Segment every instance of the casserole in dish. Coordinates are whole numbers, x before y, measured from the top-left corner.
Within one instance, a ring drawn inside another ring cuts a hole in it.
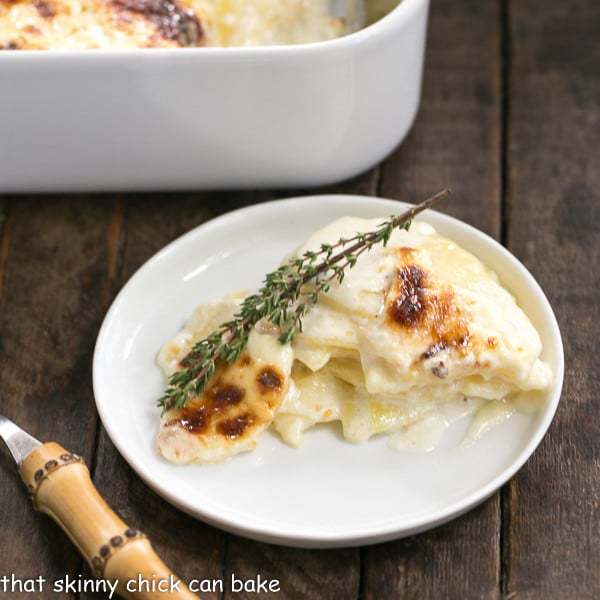
[[[178,47],[222,47],[275,45],[307,43],[337,38],[364,25],[362,0],[1,0],[0,5],[0,50],[47,49],[61,50]]]
[[[333,40],[302,45],[234,48],[172,48],[116,50],[25,50],[0,52],[0,78],[3,92],[0,98],[0,192],[189,189],[312,186],[343,179],[371,167],[391,151],[407,134],[417,110],[421,82],[428,0],[404,0],[383,17],[361,31]]]

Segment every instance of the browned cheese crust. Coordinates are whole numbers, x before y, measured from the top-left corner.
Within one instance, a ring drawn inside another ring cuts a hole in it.
[[[0,50],[39,49],[62,49],[160,47],[192,47],[205,45],[204,18],[187,0],[0,0]]]
[[[417,251],[411,248],[402,247],[398,249],[399,263],[395,276],[386,298],[386,310],[389,327],[403,331],[405,334],[417,336],[422,342],[424,350],[420,358],[426,360],[445,350],[456,351],[463,356],[475,341],[469,330],[467,323],[455,301],[453,289],[437,289],[431,284],[430,275],[424,267],[418,264],[416,257]],[[446,375],[444,364],[440,362],[441,366],[434,374],[443,379]]]
[[[280,404],[287,389],[286,378],[276,366],[256,363],[250,356],[244,355],[237,363],[219,368],[208,389],[182,409],[170,412],[165,427],[178,427],[192,434],[202,437],[219,437],[225,440],[243,440],[268,426],[272,421],[274,412]]]

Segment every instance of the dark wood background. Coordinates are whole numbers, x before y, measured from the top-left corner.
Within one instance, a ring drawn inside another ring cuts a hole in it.
[[[415,201],[449,184],[456,194],[446,210],[501,240],[527,265],[547,292],[564,334],[567,368],[563,398],[554,423],[538,451],[514,479],[488,501],[464,517],[426,534],[363,549],[312,551],[274,547],[228,535],[185,516],[152,493],[125,464],[102,429],[94,407],[91,384],[92,350],[100,323],[115,294],[137,267],[171,239],[215,216],[255,202],[304,193],[289,191],[0,198],[0,410],[43,439],[55,439],[86,457],[98,488],[129,523],[146,531],[168,563],[183,576],[214,578],[234,572],[240,577],[260,574],[282,580],[279,599],[539,599],[600,599],[600,369],[596,355],[600,333],[600,4],[594,0],[433,0],[423,101],[416,127],[400,148],[375,170],[326,191],[354,192]],[[82,561],[54,523],[33,512],[6,452],[0,453],[0,575],[61,577],[82,572]],[[225,592],[225,599],[253,597]],[[68,598],[47,592],[42,598]]]

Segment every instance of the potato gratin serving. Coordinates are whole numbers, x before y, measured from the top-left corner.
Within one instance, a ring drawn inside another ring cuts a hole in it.
[[[335,38],[348,32],[344,22],[331,16],[329,0],[0,0],[0,49],[8,50],[29,49],[143,48],[216,46],[251,46],[307,43]]]
[[[496,275],[471,254],[438,234],[428,223],[415,222],[409,231],[394,231],[387,246],[377,246],[361,256],[340,284],[333,284],[304,317],[302,330],[291,344],[281,344],[275,327],[260,323],[251,333],[247,348],[237,362],[219,368],[205,390],[182,409],[172,409],[163,414],[158,441],[160,450],[168,460],[178,463],[217,461],[254,447],[262,432],[271,425],[290,446],[300,445],[305,432],[319,423],[340,422],[345,440],[360,443],[379,433],[389,435],[392,447],[433,450],[449,423],[472,414],[467,439],[474,440],[515,411],[535,411],[552,379],[550,368],[539,358],[543,347],[538,333],[510,293],[501,286]],[[157,361],[168,377],[185,365],[185,358],[195,342],[207,336],[236,313],[245,294],[235,294],[199,307],[185,328],[162,348]],[[359,232],[372,231],[381,221],[343,218],[320,230],[299,251],[297,255]]]

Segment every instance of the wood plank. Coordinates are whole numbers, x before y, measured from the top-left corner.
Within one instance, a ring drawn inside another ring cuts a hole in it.
[[[0,198],[0,299],[2,295],[5,267],[8,255],[10,244],[10,239],[8,235],[4,235],[7,229],[7,214],[6,201],[2,198]]]
[[[417,201],[448,186],[453,189],[453,198],[440,209],[478,227],[495,238],[500,232],[501,166],[501,21],[500,0],[489,2],[468,0],[458,3],[451,0],[436,0],[431,7],[423,97],[416,125],[406,141],[382,166],[381,196],[410,201]]]
[[[325,598],[353,599],[358,597],[360,582],[360,553],[358,549],[328,550],[324,551],[284,548],[237,537],[231,535],[227,545],[224,574],[226,583],[230,584],[232,576],[244,579],[254,578],[258,574],[280,581],[280,591],[260,595],[266,597],[275,597],[281,600],[312,599],[318,600]],[[352,194],[377,195],[380,172],[380,168],[375,168],[348,181],[317,189],[271,192],[270,195],[276,197],[286,197],[319,194]],[[246,600],[256,596],[250,592],[232,593],[229,587],[225,594],[225,599]]]
[[[598,43],[600,5],[592,0],[577,0],[567,3],[541,3],[531,0],[510,3],[511,53],[509,123],[509,221],[508,236],[511,250],[529,267],[546,292],[556,312],[563,333],[567,363],[565,388],[555,421],[539,450],[511,483],[505,499],[506,524],[504,536],[507,567],[505,590],[510,598],[592,599],[600,596],[600,384],[596,355],[600,329],[600,234],[600,169],[598,165],[600,86],[600,47]]]
[[[281,549],[231,536],[201,523],[173,508],[148,489],[122,460],[103,429],[100,436],[94,480],[106,498],[128,521],[144,530],[151,538],[162,557],[185,578],[223,578],[228,583],[233,572],[240,577],[253,576],[259,572],[266,576],[280,578],[282,591],[278,594],[279,598],[317,597],[340,589],[340,580],[348,590],[348,598],[358,594],[359,550],[331,551],[327,553]],[[278,197],[297,195],[303,191],[277,192],[152,195],[128,197],[125,202],[125,250],[123,270],[120,279],[123,283],[145,260],[171,240],[206,220],[240,207]],[[370,173],[356,179],[356,190],[372,191],[376,175]],[[327,191],[346,192],[352,187],[347,183],[342,187],[331,187]],[[218,593],[202,596],[207,599],[220,597]],[[270,569],[273,556],[277,561],[277,568]],[[84,593],[82,600],[95,597]],[[245,597],[236,593],[235,598]]]
[[[415,202],[446,186],[453,188],[453,197],[439,209],[454,215],[499,239],[501,222],[501,115],[500,2],[438,0],[432,5],[423,100],[416,126],[405,143],[382,166],[381,195]],[[498,494],[483,505],[459,520],[425,534],[363,550],[363,599],[370,600],[385,598],[453,599],[472,598],[498,598],[500,593],[500,507]]]
[[[120,456],[103,429],[101,429],[97,454],[94,482],[109,503],[128,524],[141,530],[147,534],[160,557],[180,576],[185,579],[216,579],[221,578],[225,538],[225,534],[186,515],[169,504],[148,488]],[[80,595],[81,600],[100,599],[104,596],[85,592]],[[207,593],[202,595],[203,600],[218,599],[220,594]],[[83,570],[90,576],[87,568]]]
[[[266,578],[279,580],[281,588],[279,592],[263,593],[259,597],[290,600],[320,600],[332,598],[343,600],[353,600],[359,597],[360,575],[360,559],[358,549],[310,550],[288,548],[260,543],[232,536],[228,546],[227,557],[226,581],[230,580],[232,574],[241,579],[254,579],[259,574]],[[232,593],[229,589],[225,595],[225,600],[252,600],[258,596],[250,592]]]
[[[378,166],[349,180],[344,181],[314,189],[314,188],[290,190],[271,191],[269,195],[273,198],[286,198],[300,196],[323,194],[341,194],[358,195],[377,196],[378,192],[381,175],[381,166]]]
[[[183,578],[218,579],[222,574],[225,545],[225,534],[186,515],[168,504],[146,486],[121,458],[105,431],[101,428],[93,480],[107,500],[128,523],[144,531],[150,538],[161,557]],[[124,202],[124,251],[120,271],[117,276],[120,285],[124,284],[134,271],[156,252],[175,238],[209,219],[252,202],[264,199],[262,194],[244,193],[216,193],[212,194],[151,194],[126,196]],[[202,599],[207,600],[219,598],[219,593],[205,593]],[[96,599],[101,596],[83,593],[80,600]]]
[[[146,487],[120,456],[103,428],[101,428],[94,472],[94,480],[106,499],[128,523],[144,531],[150,538],[161,557],[183,578],[216,578],[220,576],[225,534],[200,523],[174,508]],[[171,194],[127,196],[124,202],[124,250],[121,267],[117,277],[120,285],[124,284],[137,268],[163,246],[185,232],[217,214],[205,197],[195,197]],[[214,205],[221,205],[224,211],[235,205],[236,199],[225,194],[219,194]],[[96,594],[83,593],[80,599],[99,598]],[[204,599],[217,598],[218,594],[204,594]]]
[[[113,201],[105,199],[69,198],[31,199],[8,200],[8,218],[4,229],[0,252],[3,274],[0,301],[0,411],[42,439],[58,441],[91,461],[96,429],[96,420],[91,387],[91,356],[95,334],[106,307],[107,277],[112,259],[107,235],[113,212]],[[0,540],[0,573],[26,577],[44,576],[50,579],[76,573],[81,561],[73,546],[48,517],[35,513],[7,453],[2,452],[0,459],[0,505],[3,516]],[[13,593],[10,598],[31,598],[30,594]],[[67,598],[72,596],[47,593],[42,597]]]

